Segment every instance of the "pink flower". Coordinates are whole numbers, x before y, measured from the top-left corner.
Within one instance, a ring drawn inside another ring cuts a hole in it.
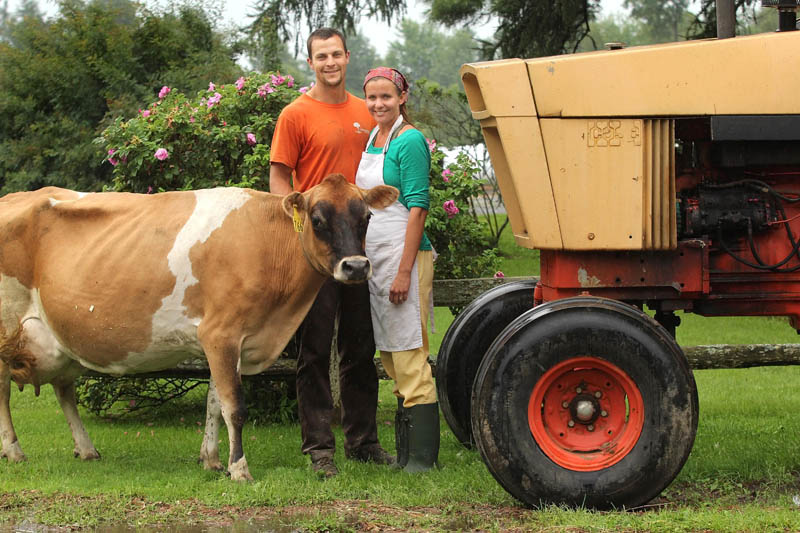
[[[167,150],[163,148],[158,148],[160,149],[157,149],[154,155],[156,159],[162,161],[166,160],[169,156],[169,154]]]
[[[444,182],[448,182],[450,181],[449,177],[453,175],[453,171],[449,169],[444,169],[442,172],[442,177]]]
[[[293,76],[289,75],[288,74],[286,78],[287,80],[287,87],[292,88],[294,85],[294,80]]]
[[[159,99],[162,99],[167,96],[167,95],[170,91],[170,88],[167,86],[163,86],[159,92],[158,95]]]
[[[436,143],[435,139],[426,139],[428,143],[429,150],[432,152],[436,149]]]
[[[147,194],[152,194],[153,192],[153,188],[152,186],[148,186]]]
[[[301,93],[305,93],[311,88],[307,86],[304,86],[300,88],[297,90]]]
[[[213,96],[208,98],[207,104],[208,108],[211,108],[221,100],[222,96],[221,94],[217,92]]]
[[[117,160],[112,157],[116,151],[113,149],[109,149],[108,152],[108,160],[111,165],[112,163],[112,166],[116,166],[118,164],[118,160]]]
[[[248,144],[252,146],[253,145],[257,144],[257,141],[256,136],[252,133],[247,133],[246,137],[247,141]]]
[[[209,84],[208,91],[211,92],[216,90],[216,88],[213,82],[210,82]]]
[[[443,203],[443,207],[449,218],[453,218],[452,217],[459,213],[459,209],[455,204],[453,200],[449,200]]]
[[[240,78],[236,80],[235,85],[238,90],[242,90],[245,84],[245,80],[244,77],[240,77]]]
[[[271,82],[273,86],[277,86],[282,84],[285,80],[286,79],[284,76],[278,75],[277,76],[273,74],[272,76],[271,74]]]
[[[275,89],[268,84],[264,84],[258,88],[257,93],[259,96],[264,97],[268,94],[275,92]]]
[[[494,274],[494,278],[504,278],[505,276],[503,272],[502,271],[498,271]]]
[[[140,109],[139,111],[143,118],[145,118],[149,117],[151,113],[150,110],[147,109],[143,110]]]
[[[195,118],[196,117],[192,116],[190,118],[190,123],[194,123],[195,122]]]

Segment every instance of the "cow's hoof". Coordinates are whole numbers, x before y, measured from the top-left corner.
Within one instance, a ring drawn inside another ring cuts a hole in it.
[[[11,445],[9,449],[3,449],[0,453],[0,458],[7,458],[10,463],[16,463],[23,462],[27,460],[27,458],[17,443]]]
[[[202,464],[204,470],[221,472],[224,471],[224,467],[222,466],[221,462],[217,461],[213,461],[202,458],[198,458],[198,463]]]
[[[96,449],[92,449],[87,452],[82,452],[76,448],[73,452],[74,456],[75,457],[85,461],[94,460],[99,460],[101,457],[99,453]]]
[[[233,464],[229,465],[229,474],[232,481],[243,482],[253,481],[253,478],[249,472],[249,469],[245,458],[244,457],[239,460]]]

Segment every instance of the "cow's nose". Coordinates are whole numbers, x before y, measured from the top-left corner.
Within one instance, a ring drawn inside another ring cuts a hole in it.
[[[339,264],[336,272],[335,273],[335,278],[341,281],[362,281],[367,280],[371,272],[371,266],[369,260],[365,257],[349,257],[343,259]]]

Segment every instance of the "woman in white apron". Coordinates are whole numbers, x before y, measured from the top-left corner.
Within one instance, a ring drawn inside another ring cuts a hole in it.
[[[405,105],[408,95],[408,84],[402,74],[394,69],[379,67],[369,71],[364,82],[365,97],[368,109],[378,125],[371,133],[356,176],[356,184],[363,188],[370,188],[378,184],[388,184],[400,189],[400,199],[387,209],[373,211],[366,235],[366,252],[374,271],[369,282],[371,311],[376,345],[387,373],[395,380],[394,394],[398,399],[396,423],[397,466],[409,472],[427,471],[438,461],[439,439],[439,413],[435,387],[428,359],[429,352],[427,330],[433,275],[433,251],[423,231],[429,205],[430,152],[425,137],[407,121]]]

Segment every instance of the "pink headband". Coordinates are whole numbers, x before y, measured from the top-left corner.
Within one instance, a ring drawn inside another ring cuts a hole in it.
[[[364,81],[363,86],[365,86],[367,82],[376,77],[382,77],[389,80],[397,86],[401,93],[408,90],[409,86],[404,76],[400,72],[395,69],[387,67],[378,67],[370,70],[367,74]]]

